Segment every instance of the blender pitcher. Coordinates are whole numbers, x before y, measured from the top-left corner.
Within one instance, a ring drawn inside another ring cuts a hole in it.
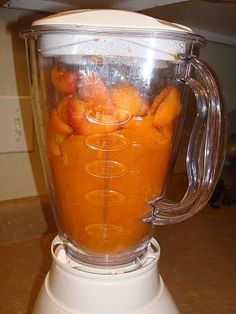
[[[198,59],[199,51],[204,43],[204,38],[193,33],[190,29],[176,24],[172,24],[136,13],[111,10],[83,10],[58,14],[36,21],[31,28],[23,31],[20,35],[25,39],[28,58],[30,80],[36,129],[51,201],[60,236],[65,245],[68,256],[80,261],[97,265],[117,265],[130,262],[144,255],[151,238],[154,225],[177,223],[192,216],[206,204],[214,188],[222,167],[224,147],[224,118],[218,89],[213,76],[206,65]],[[191,89],[195,95],[197,103],[197,112],[188,146],[186,166],[189,181],[187,190],[180,203],[173,203],[164,197],[172,173],[187,108]]]

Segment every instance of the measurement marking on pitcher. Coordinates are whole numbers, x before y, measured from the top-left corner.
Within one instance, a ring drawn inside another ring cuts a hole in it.
[[[92,190],[94,191],[87,192],[85,195],[85,199],[90,203],[96,205],[105,206],[103,205],[110,206],[111,206],[119,204],[125,199],[125,196],[121,193],[116,191],[108,190]]]
[[[107,225],[109,221],[108,213],[109,207],[109,177],[110,173],[109,166],[109,157],[110,153],[109,150],[105,150],[104,155],[105,153],[105,174],[104,189],[105,193],[104,196],[104,205],[103,220]],[[104,229],[104,238],[107,239],[108,237],[108,229]],[[108,143],[109,145],[109,142]]]
[[[87,136],[85,142],[87,146],[93,149],[101,151],[116,151],[121,150],[128,146],[129,142],[127,138],[121,134],[107,133],[97,133],[99,134],[94,134]]]
[[[97,224],[91,224],[86,226],[85,228],[85,232],[90,236],[98,238],[98,239],[105,238],[105,240],[117,239],[118,238],[124,233],[124,228],[118,225],[113,224],[109,224],[99,223]]]
[[[118,108],[114,108],[114,105],[113,107],[95,108],[98,110],[90,109],[85,113],[86,118],[91,122],[95,124],[106,126],[114,126],[114,127],[122,125],[126,123],[131,119],[131,115],[130,114],[127,110],[123,110]]]
[[[117,133],[98,133],[87,136],[85,142],[89,148],[103,152],[104,155],[102,160],[96,160],[88,163],[85,167],[85,171],[91,175],[99,178],[104,179],[104,189],[102,190],[90,191],[85,195],[85,199],[89,202],[93,204],[103,206],[103,221],[105,225],[109,225],[109,210],[111,210],[111,206],[118,204],[124,200],[125,196],[117,191],[113,191],[110,186],[110,179],[124,175],[127,171],[127,168],[121,163],[115,160],[110,160],[110,153],[116,151],[122,150],[128,146],[129,142],[127,138],[121,134]],[[103,227],[103,238],[105,239],[109,237],[109,230]],[[99,119],[103,119],[103,114],[98,116],[89,116],[89,119]],[[131,117],[123,116],[127,119]]]
[[[128,171],[126,167],[121,163],[117,161],[109,160],[103,159],[105,160],[95,160],[86,164],[85,169],[85,171],[89,174],[93,176],[103,178],[107,178],[109,175],[109,178],[115,178],[124,175]],[[109,173],[107,169],[107,168],[109,168]]]

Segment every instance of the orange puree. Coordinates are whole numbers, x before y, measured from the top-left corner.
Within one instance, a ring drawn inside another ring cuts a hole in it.
[[[121,253],[138,246],[150,236],[151,225],[142,222],[141,217],[150,214],[149,201],[157,197],[162,192],[166,179],[170,157],[172,152],[172,141],[173,125],[162,129],[154,127],[153,121],[156,113],[140,117],[135,116],[128,122],[109,132],[86,134],[70,133],[69,129],[64,130],[64,125],[59,124],[60,127],[52,127],[52,122],[58,121],[58,117],[53,110],[54,119],[49,120],[48,135],[48,153],[51,167],[57,205],[60,213],[64,231],[70,239],[85,251],[101,253]],[[66,131],[58,144],[59,152],[49,148],[55,136],[50,133],[60,130]]]

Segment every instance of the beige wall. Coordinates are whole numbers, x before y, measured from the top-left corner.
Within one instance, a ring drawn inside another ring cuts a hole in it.
[[[29,24],[32,19],[34,19],[34,14],[31,12],[7,9],[0,8],[0,92],[0,96],[25,96],[29,95],[27,75],[24,41],[18,37],[18,33],[22,26]],[[39,194],[44,194],[46,191],[39,157],[37,144],[34,135],[34,151],[29,153],[28,152],[14,153],[4,153],[0,154],[0,200],[4,200],[32,196]],[[0,115],[1,113],[1,102],[0,104]]]

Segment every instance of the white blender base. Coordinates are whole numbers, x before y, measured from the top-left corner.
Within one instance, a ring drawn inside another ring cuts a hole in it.
[[[81,265],[67,258],[61,241],[57,236],[52,243],[52,253],[54,261],[37,298],[33,312],[33,314],[180,314],[169,292],[165,286],[161,277],[158,272],[157,264],[160,254],[159,246],[155,240],[152,240],[152,244],[158,249],[155,253],[151,245],[144,263],[134,269],[129,266],[121,268],[110,268],[106,270],[94,268],[87,266]]]

